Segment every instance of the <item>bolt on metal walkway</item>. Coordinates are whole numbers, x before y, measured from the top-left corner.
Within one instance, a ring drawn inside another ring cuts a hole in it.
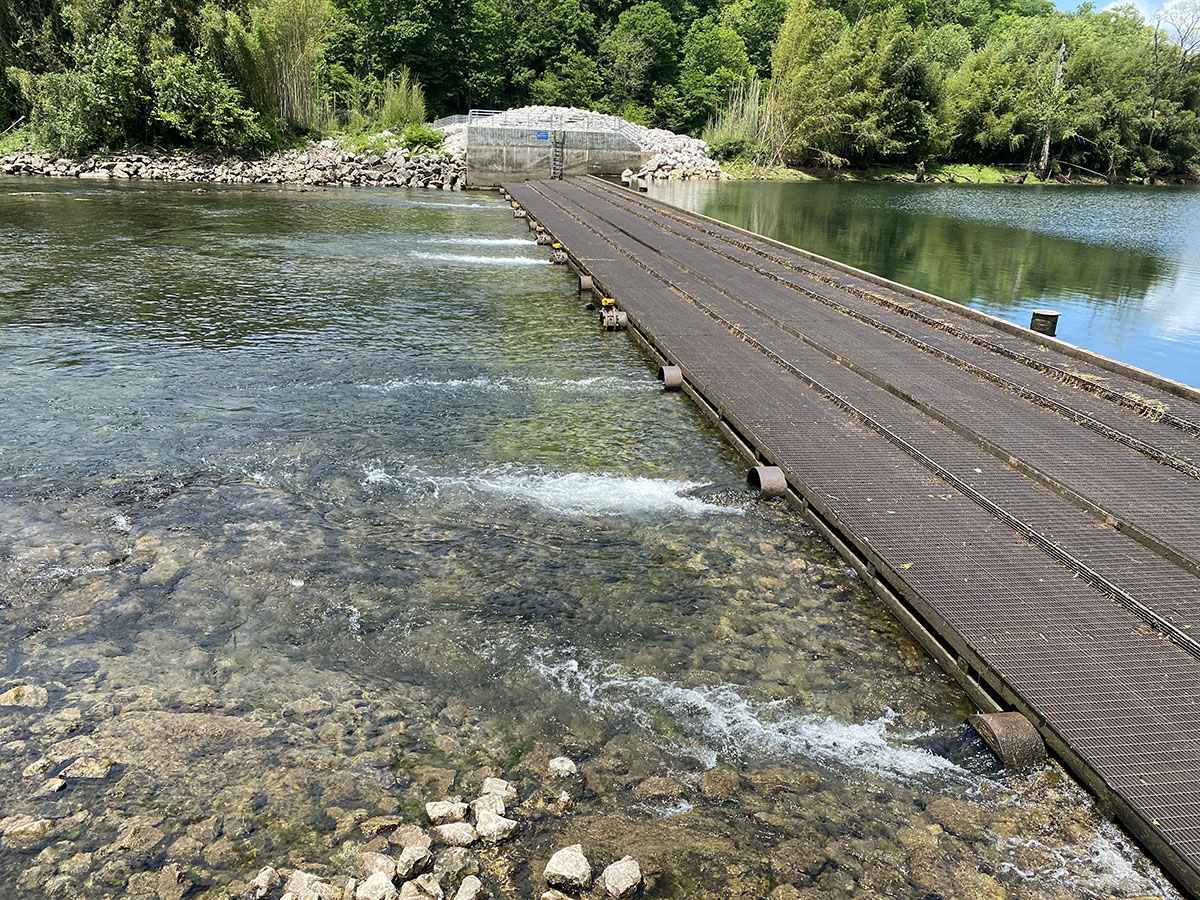
[[[563,245],[572,264],[626,312],[633,333],[659,362],[681,367],[685,390],[747,459],[784,470],[792,499],[983,710],[1015,709],[1028,716],[1059,758],[1111,807],[1124,825],[1189,893],[1200,895],[1200,510],[1200,392],[897,284],[593,178],[505,185],[508,194]]]

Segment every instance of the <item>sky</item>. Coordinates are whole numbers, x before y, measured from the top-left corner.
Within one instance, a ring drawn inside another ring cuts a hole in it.
[[[1156,15],[1164,7],[1164,0],[1127,0],[1127,2],[1101,2],[1093,2],[1096,8],[1108,8],[1120,5],[1133,5],[1141,14],[1144,21],[1152,22]],[[1066,12],[1074,11],[1080,4],[1081,0],[1054,0],[1055,6],[1060,10]]]

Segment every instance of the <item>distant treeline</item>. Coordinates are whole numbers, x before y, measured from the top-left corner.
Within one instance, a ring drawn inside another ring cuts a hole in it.
[[[1098,12],[1086,4],[1073,14],[1061,14],[1046,0],[503,0],[10,0],[0,6],[0,131],[24,115],[39,143],[70,154],[137,144],[208,145],[247,151],[282,143],[299,135],[403,127],[446,113],[538,103],[595,107],[639,122],[693,133],[704,130],[719,154],[767,164],[857,166],[929,162],[945,159],[1027,165],[1043,176],[1072,167],[1110,178],[1186,175],[1200,158],[1200,0],[1174,3],[1157,22],[1144,23],[1132,8]]]

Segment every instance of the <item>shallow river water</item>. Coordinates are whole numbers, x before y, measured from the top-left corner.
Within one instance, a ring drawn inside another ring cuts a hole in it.
[[[1178,895],[1057,765],[1020,778],[1003,773],[963,722],[971,706],[819,538],[784,507],[754,502],[739,489],[743,466],[684,397],[660,393],[647,362],[625,336],[598,333],[567,272],[553,267],[494,195],[84,185],[59,181],[4,180],[0,192],[0,690],[26,685],[24,705],[0,706],[0,892],[4,898],[155,896],[162,867],[177,864],[193,897],[228,897],[266,864],[340,873],[382,822],[419,821],[424,802],[477,791],[483,776],[502,775],[518,786],[520,833],[512,844],[478,853],[493,897],[537,897],[541,867],[554,849],[579,841],[598,868],[628,853],[642,862],[650,897],[1102,898]],[[565,753],[580,765],[567,797],[545,774],[548,759]]]

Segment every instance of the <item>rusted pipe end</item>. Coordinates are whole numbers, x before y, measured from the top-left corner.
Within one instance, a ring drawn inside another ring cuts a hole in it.
[[[1030,329],[1049,336],[1055,336],[1058,322],[1060,317],[1060,313],[1056,311],[1045,309],[1033,309],[1031,316]]]
[[[514,218],[518,219],[522,219],[527,218],[527,211],[520,208],[516,208],[513,212]]]
[[[590,291],[594,289],[594,283],[591,275],[584,274],[580,274],[579,279],[579,288],[580,292]]]
[[[759,492],[761,498],[768,499],[782,496],[786,493],[788,485],[785,477],[780,467],[770,466],[758,466],[749,470],[747,474],[747,485],[753,490]]]
[[[1021,712],[1005,712],[976,714],[968,717],[967,721],[996,755],[1006,769],[1017,770],[1035,768],[1046,761],[1046,749],[1041,736],[1031,722]]]
[[[529,230],[534,231],[540,230],[542,226],[541,226],[532,218],[528,218],[527,223]]]
[[[657,375],[658,379],[663,383],[664,391],[678,390],[682,387],[683,381],[682,371],[679,366],[669,365],[665,365],[659,368]]]
[[[547,246],[552,243],[552,239],[550,235],[539,231],[536,235],[535,241],[538,246]]]

